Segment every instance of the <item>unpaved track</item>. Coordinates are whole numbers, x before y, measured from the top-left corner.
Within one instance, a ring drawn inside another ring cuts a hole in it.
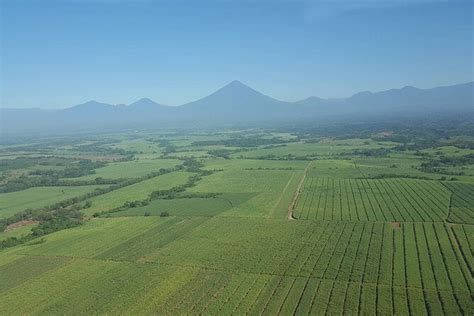
[[[292,200],[288,208],[288,212],[287,217],[289,220],[296,220],[296,219],[293,215],[294,208],[301,192],[302,187],[308,172],[308,170],[312,162],[313,161],[310,161],[304,170],[303,175],[299,183]]]

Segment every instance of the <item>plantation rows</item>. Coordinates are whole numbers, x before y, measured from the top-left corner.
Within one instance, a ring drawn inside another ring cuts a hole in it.
[[[445,185],[453,194],[452,195],[448,220],[452,222],[465,223],[474,224],[474,184],[456,183],[450,183],[446,182]]]
[[[298,219],[327,220],[370,221],[411,222],[430,222],[443,221],[448,215],[450,192],[438,182],[421,180],[405,179],[345,179],[308,177],[305,181],[303,189],[299,197],[293,216]]]
[[[160,314],[196,314],[211,315],[233,314],[266,315],[343,314],[354,314],[373,315],[377,313],[404,315],[412,314],[417,315],[431,313],[435,314],[450,313],[462,313],[455,304],[451,294],[413,288],[407,289],[396,287],[392,289],[383,285],[368,284],[351,282],[341,282],[326,280],[279,276],[258,276],[247,274],[231,275],[224,273],[202,273],[181,291],[157,308],[156,312]],[[437,298],[441,297],[446,301],[454,302],[454,306],[442,306]],[[425,296],[430,300],[426,302],[423,300]]]
[[[117,243],[106,251],[88,255],[91,259],[49,255],[39,250],[35,256],[16,255],[15,259],[0,264],[0,298],[4,303],[1,311],[5,313],[17,312],[28,313],[28,306],[17,305],[19,295],[28,294],[34,304],[46,313],[61,313],[74,307],[76,311],[91,313],[118,310],[134,313],[182,314],[248,314],[252,315],[297,314],[413,314],[472,314],[472,278],[465,257],[472,263],[472,230],[467,226],[458,225],[450,227],[440,223],[413,224],[405,223],[398,228],[388,224],[352,222],[340,223],[323,222],[304,226],[295,245],[296,253],[274,263],[273,269],[268,265],[252,268],[250,258],[236,256],[231,250],[235,245],[230,244],[219,249],[201,239],[202,248],[196,249],[178,249],[182,256],[178,263],[162,258],[158,261],[146,260],[154,251],[171,246],[200,230],[207,231],[206,222],[172,219],[160,222],[126,241]],[[247,272],[196,264],[187,258],[196,257],[200,251],[209,251],[208,246],[213,246],[214,260],[229,256]],[[41,244],[36,247],[54,252],[57,247],[45,248]],[[269,248],[264,256],[272,257],[274,250]],[[131,293],[125,301],[121,299],[122,293]],[[284,258],[286,254],[275,253],[277,257]],[[82,240],[77,235],[73,240]]]
[[[241,280],[233,281],[222,275],[199,277],[190,286],[186,295],[180,292],[175,299],[168,302],[170,310],[165,308],[162,312],[173,313],[189,310],[219,314],[240,313],[260,314],[317,313],[324,311],[331,313],[341,312],[352,313],[358,312],[409,313],[416,314],[467,313],[471,302],[471,278],[457,244],[448,228],[442,224],[403,224],[399,229],[386,224],[347,222],[343,224],[328,223],[308,227],[299,238],[296,253],[286,256],[287,260],[273,261],[274,270],[266,271],[263,267],[255,267],[264,269],[258,278],[247,276]],[[236,257],[244,270],[252,271],[252,263]],[[187,264],[184,255],[176,264]],[[197,251],[204,251],[208,246],[204,243]],[[191,253],[192,249],[182,249],[182,254]],[[196,292],[194,287],[209,290]],[[464,235],[460,239],[466,244],[467,240]],[[471,248],[462,250],[471,252]]]

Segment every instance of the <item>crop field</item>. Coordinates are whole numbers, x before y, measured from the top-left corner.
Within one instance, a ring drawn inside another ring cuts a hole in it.
[[[237,207],[241,204],[249,200],[256,195],[252,193],[225,193],[214,197],[184,197],[172,199],[160,199],[153,201],[147,205],[128,209],[120,212],[115,212],[111,214],[112,217],[131,216],[143,216],[147,214],[151,216],[159,216],[162,212],[166,212],[171,215],[180,216],[215,216],[219,214],[225,214],[225,211]]]
[[[474,177],[467,171],[474,168],[470,138],[453,138],[427,142],[431,147],[416,148],[415,142],[397,143],[402,137],[384,136],[377,131],[348,138],[345,134],[331,137],[306,130],[300,132],[257,129],[198,132],[155,131],[87,136],[76,138],[0,146],[1,165],[0,178],[0,315],[126,314],[199,315],[473,315],[474,271]]]
[[[261,217],[274,216],[282,218],[286,213],[287,206],[302,174],[302,170],[226,170],[216,173],[205,178],[196,186],[188,191],[193,192],[245,193],[255,195],[240,205],[235,205],[232,209],[226,212],[226,215]],[[267,181],[269,177],[273,181]]]
[[[99,177],[106,179],[135,178],[141,177],[163,168],[171,168],[181,164],[182,162],[178,160],[172,159],[155,159],[153,160],[138,160],[127,162],[112,163],[102,168],[97,169],[94,174],[83,176],[76,179],[81,180],[91,180]]]
[[[168,189],[180,184],[185,183],[191,175],[190,173],[182,172],[174,172],[159,176],[116,190],[110,192],[90,199],[92,206],[87,211],[88,214],[92,214],[93,212],[109,210],[121,206],[126,202],[132,200],[137,200],[145,198],[154,191],[159,190]]]
[[[448,210],[450,195],[443,185],[433,181],[408,179],[347,179],[327,178],[307,177],[297,204],[294,216],[299,219],[329,220],[372,221],[398,222],[402,221],[415,222],[425,221],[430,222],[443,221],[448,215]]]
[[[445,185],[452,193],[452,197],[450,202],[449,213],[449,220],[454,222],[458,222],[470,224],[474,224],[474,184],[456,183],[450,183]]]
[[[89,186],[39,187],[32,188],[21,191],[0,194],[0,218],[5,218],[23,210],[30,208],[38,208],[52,204],[91,192],[104,186],[89,185]]]
[[[472,283],[457,240],[461,241],[463,249],[469,241],[461,225],[453,229],[441,223],[404,223],[396,227],[389,223],[357,222],[340,223],[328,221],[298,224],[279,220],[274,221],[245,219],[203,218],[188,219],[179,217],[151,220],[142,217],[136,219],[96,220],[82,227],[53,236],[40,244],[11,249],[8,254],[19,259],[0,265],[3,288],[0,295],[5,313],[16,311],[28,312],[28,306],[17,305],[18,294],[33,293],[43,286],[58,294],[55,304],[47,303],[47,310],[59,312],[86,298],[95,304],[78,305],[79,311],[92,312],[88,308],[109,306],[108,298],[98,294],[105,290],[118,296],[121,291],[145,291],[144,296],[151,298],[154,292],[167,297],[160,302],[142,304],[129,297],[119,304],[129,311],[167,313],[193,311],[200,313],[218,313],[247,312],[251,314],[307,312],[316,313],[322,308],[335,313],[372,312],[397,313],[443,313],[449,311],[470,313]],[[14,267],[23,265],[34,268],[30,275],[6,273]],[[73,275],[93,272],[94,277],[78,278]],[[106,284],[119,276],[119,281],[106,290]],[[37,293],[32,297],[40,304],[42,295]],[[175,280],[175,268],[184,274]],[[28,258],[34,258],[31,266],[28,262]],[[244,244],[239,238],[246,235]],[[59,284],[60,289],[50,288]]]

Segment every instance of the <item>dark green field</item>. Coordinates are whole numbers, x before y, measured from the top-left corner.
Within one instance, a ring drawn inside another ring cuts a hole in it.
[[[0,314],[176,314],[257,315],[326,314],[473,315],[474,181],[474,135],[461,127],[447,137],[413,127],[387,130],[374,126],[344,130],[295,129],[285,130],[154,131],[45,139],[24,139],[0,146]]]

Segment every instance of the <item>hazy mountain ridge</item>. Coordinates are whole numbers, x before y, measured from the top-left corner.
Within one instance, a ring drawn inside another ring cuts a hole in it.
[[[420,89],[410,86],[378,92],[368,91],[357,93],[348,98],[336,99],[325,99],[313,96],[306,99],[294,102],[281,101],[261,93],[238,81],[233,81],[215,92],[198,100],[179,106],[166,106],[147,98],[143,98],[128,105],[114,105],[91,101],[68,108],[57,110],[27,109],[15,109],[1,108],[2,131],[16,131],[21,132],[30,130],[71,128],[84,129],[102,127],[158,127],[162,125],[205,124],[230,124],[259,122],[257,121],[307,120],[323,118],[327,116],[343,115],[350,116],[375,115],[392,116],[438,114],[448,113],[453,114],[474,113],[474,82],[428,89]]]

